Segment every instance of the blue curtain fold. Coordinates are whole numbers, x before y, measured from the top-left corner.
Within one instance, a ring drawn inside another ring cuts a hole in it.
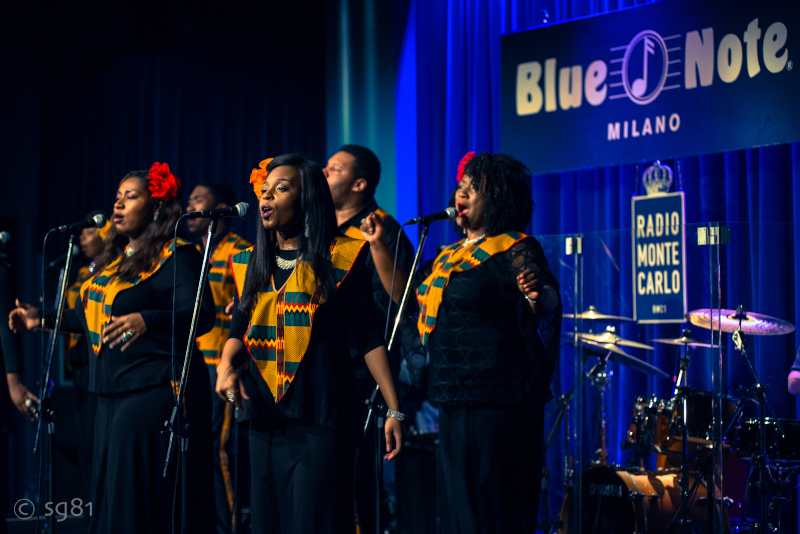
[[[453,192],[457,163],[468,150],[500,152],[500,35],[542,23],[545,16],[555,22],[632,6],[631,2],[573,0],[569,1],[459,0],[428,2],[413,0],[407,20],[399,79],[416,81],[414,92],[398,82],[396,97],[398,168],[397,198],[398,212],[410,216],[443,210]],[[741,304],[750,310],[796,323],[800,313],[800,301],[795,290],[800,243],[800,143],[667,160],[675,174],[674,189],[685,191],[688,309],[708,308],[711,271],[707,248],[697,246],[696,229],[701,223],[718,222],[731,228],[732,242],[720,248],[722,305],[729,309]],[[530,231],[545,241],[556,242],[554,235],[582,233],[594,248],[585,272],[584,305],[595,304],[606,313],[632,315],[632,252],[630,248],[631,196],[644,193],[637,183],[647,163],[533,176],[532,195],[536,205]],[[635,397],[654,394],[664,400],[672,396],[672,383],[611,363],[614,374],[607,399],[609,459],[623,464],[630,455],[620,447],[630,424]],[[748,336],[748,348],[762,381],[770,385],[770,396],[779,417],[796,418],[799,402],[787,392],[786,380],[797,346],[797,333],[780,336]],[[726,334],[723,338],[724,385],[753,383],[748,366]],[[563,498],[562,464],[564,453],[560,432],[546,458],[551,474],[550,515],[556,514]],[[616,333],[639,342],[659,337],[678,337],[686,324],[652,325],[621,324]],[[690,386],[709,392],[715,357],[704,351],[693,357],[690,372]],[[673,375],[676,371],[678,348],[661,345],[654,350],[633,353]],[[555,394],[569,390],[573,378],[571,352],[565,347],[554,383]],[[433,257],[436,245],[454,242],[455,236],[445,223],[433,224],[424,257]],[[563,243],[548,260],[565,287],[571,287],[571,259],[563,255]],[[595,402],[585,416],[586,451],[596,447]],[[692,336],[708,340],[711,334],[695,327]],[[401,152],[414,156],[402,162]],[[587,400],[597,393],[587,388]],[[563,295],[567,305],[573,296]]]

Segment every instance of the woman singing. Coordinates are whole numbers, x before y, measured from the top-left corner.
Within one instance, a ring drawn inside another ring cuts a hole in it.
[[[149,171],[134,171],[125,176],[119,186],[113,212],[113,225],[102,253],[95,258],[94,274],[80,287],[81,305],[64,311],[62,328],[71,332],[83,331],[91,347],[89,389],[97,394],[93,460],[90,532],[169,533],[175,523],[178,532],[214,532],[214,518],[208,373],[201,356],[195,355],[180,413],[184,450],[171,458],[172,475],[163,477],[168,437],[163,431],[175,405],[173,378],[182,368],[179,360],[175,374],[170,365],[173,297],[176,306],[175,321],[176,354],[184,355],[203,258],[187,241],[172,242],[172,233],[182,209],[178,198],[180,183],[165,164],[155,163]],[[39,323],[40,311],[23,303],[9,315],[14,330],[35,328]],[[214,323],[214,301],[205,298],[199,313],[198,335],[210,330]],[[176,496],[180,511],[173,516],[176,466],[183,481]],[[54,326],[55,312],[45,311],[45,326]],[[173,265],[178,264],[176,283],[173,287]]]
[[[522,233],[531,219],[533,204],[529,187],[530,173],[522,163],[504,154],[469,153],[461,162],[455,198],[458,226],[466,232],[466,238],[446,248],[435,261],[431,271],[417,292],[421,311],[417,327],[430,356],[429,397],[439,408],[440,457],[445,483],[448,533],[533,533],[536,529],[543,446],[543,417],[560,336],[561,306],[557,280],[552,276],[539,241]]]
[[[401,450],[400,412],[380,327],[375,319],[372,291],[365,261],[369,252],[367,243],[339,235],[332,198],[324,174],[317,164],[298,156],[286,155],[263,161],[250,177],[261,200],[256,245],[231,258],[237,290],[235,308],[230,334],[218,368],[217,393],[240,407],[241,398],[252,400],[254,410],[250,433],[252,526],[255,533],[333,533],[354,532],[353,499],[353,475],[357,440],[364,423],[356,394],[356,380],[351,361],[350,338],[358,346],[389,407],[385,428],[387,452],[384,458],[391,459]],[[250,355],[248,388],[239,380],[234,357],[246,348]]]

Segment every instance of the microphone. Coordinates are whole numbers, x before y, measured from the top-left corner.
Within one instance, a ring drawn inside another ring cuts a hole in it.
[[[190,212],[183,215],[183,218],[193,219],[194,218],[208,218],[235,217],[245,218],[249,211],[249,204],[245,202],[241,202],[231,207],[229,207],[202,211]]]
[[[453,221],[457,218],[457,213],[456,209],[452,207],[448,207],[447,209],[441,212],[426,216],[417,217],[408,221],[403,225],[418,224],[424,224],[426,225],[439,220],[446,220]]]
[[[93,228],[95,227],[100,228],[104,226],[106,222],[105,216],[101,214],[98,214],[86,220],[60,226],[54,229],[56,231],[63,232],[68,231],[72,232],[86,228]]]
[[[10,238],[10,234],[8,232],[4,231],[0,231],[0,243],[4,244],[9,242]]]

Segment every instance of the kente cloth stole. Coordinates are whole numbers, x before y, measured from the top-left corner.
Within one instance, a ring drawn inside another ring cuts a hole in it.
[[[518,232],[508,232],[500,235],[484,238],[477,242],[466,247],[462,246],[465,239],[451,245],[441,252],[434,263],[432,272],[417,289],[417,298],[420,309],[420,314],[418,320],[418,328],[422,344],[425,345],[431,333],[435,329],[437,313],[442,300],[443,293],[449,282],[450,275],[454,272],[462,272],[476,267],[497,253],[505,252],[527,236]]]
[[[71,309],[75,308],[81,301],[80,298],[80,290],[83,283],[91,277],[90,267],[88,265],[80,268],[75,281],[67,290],[66,303],[67,307]],[[76,346],[82,334],[70,334],[69,339],[69,344],[68,348],[70,350]]]
[[[230,318],[225,312],[226,307],[236,290],[230,266],[230,258],[241,251],[249,248],[251,244],[233,232],[229,232],[217,245],[211,256],[208,278],[215,306],[215,323],[211,331],[197,338],[197,344],[203,355],[205,363],[209,365],[219,365],[224,345],[228,338],[230,327]],[[197,247],[200,252],[204,254],[204,249],[200,243]]]
[[[315,312],[322,303],[321,289],[308,262],[298,261],[295,269],[283,287],[275,289],[273,277],[265,289],[261,290],[255,300],[248,329],[243,341],[277,403],[282,399],[292,382],[309,345]],[[360,251],[365,245],[365,241],[336,236],[331,246],[331,259],[337,288],[351,270]],[[248,262],[253,251],[252,247],[230,258],[238,295],[241,299]]]
[[[365,238],[359,227],[353,226],[349,226],[344,232],[345,235],[355,239],[364,240]],[[380,221],[384,221],[390,215],[385,211],[379,207],[373,212],[379,217]]]
[[[186,240],[178,239],[176,243],[171,240],[166,244],[149,270],[141,273],[131,280],[120,280],[115,273],[122,257],[117,258],[101,272],[84,282],[80,291],[90,337],[90,341],[94,354],[98,356],[102,347],[103,331],[110,321],[112,306],[117,295],[121,292],[134,286],[152,276],[172,255],[176,247],[190,245]]]

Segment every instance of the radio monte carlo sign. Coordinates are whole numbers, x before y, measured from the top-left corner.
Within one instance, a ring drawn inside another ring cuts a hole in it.
[[[800,0],[664,0],[655,3],[557,24],[541,26],[501,37],[501,150],[522,159],[534,174],[589,167],[598,167],[784,143],[800,140],[800,66],[794,63],[800,56]]]

